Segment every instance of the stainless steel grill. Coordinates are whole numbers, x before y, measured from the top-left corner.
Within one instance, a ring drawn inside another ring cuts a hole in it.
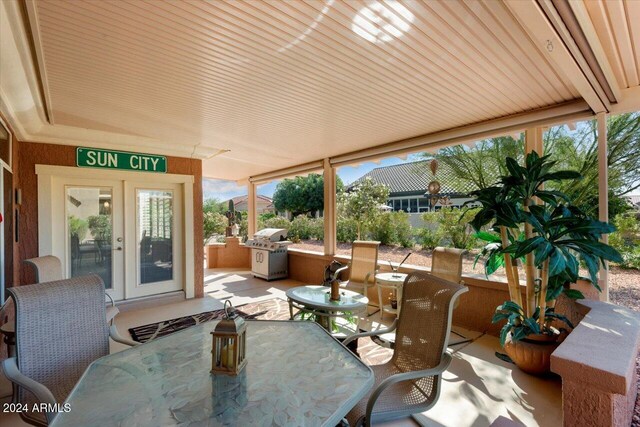
[[[288,268],[287,245],[292,243],[286,240],[287,233],[287,229],[280,229],[268,228],[259,231],[253,235],[251,239],[248,239],[245,245],[251,248],[252,256],[252,273],[255,277],[259,277],[268,280],[271,280],[288,277]]]

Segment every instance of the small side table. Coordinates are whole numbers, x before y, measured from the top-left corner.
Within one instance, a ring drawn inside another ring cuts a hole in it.
[[[399,316],[401,308],[402,292],[402,286],[408,274],[402,273],[392,272],[390,273],[380,273],[376,275],[376,282],[378,290],[378,297],[381,305],[380,318],[382,320],[384,311]],[[392,308],[391,304],[382,305],[382,289],[391,289],[395,293],[397,302],[397,309]]]

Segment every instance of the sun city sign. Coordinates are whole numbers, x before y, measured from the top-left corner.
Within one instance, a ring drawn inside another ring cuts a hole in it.
[[[140,153],[127,152],[78,147],[76,154],[76,163],[78,167],[117,169],[139,171],[163,173],[167,173],[167,157]]]

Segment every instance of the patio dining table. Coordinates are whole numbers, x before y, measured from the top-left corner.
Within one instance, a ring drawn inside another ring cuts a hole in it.
[[[90,426],[253,426],[335,426],[373,385],[374,377],[371,370],[317,324],[310,322],[272,321],[247,321],[247,367],[237,376],[211,375],[211,333],[217,322],[208,322],[96,360],[87,369],[67,399],[71,411],[58,413],[52,427]]]

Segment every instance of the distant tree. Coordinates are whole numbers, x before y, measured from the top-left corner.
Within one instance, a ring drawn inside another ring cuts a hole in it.
[[[559,169],[578,170],[584,176],[582,180],[549,183],[553,188],[563,192],[571,198],[574,204],[590,209],[592,214],[597,210],[598,186],[597,126],[596,121],[592,120],[579,125],[575,132],[570,132],[567,126],[558,126],[550,128],[543,136],[545,152],[551,154],[553,160],[557,160]],[[480,141],[472,148],[461,145],[441,149],[435,156],[425,154],[426,158],[435,158],[453,172],[454,180],[448,184],[456,189],[463,189],[470,182],[475,190],[485,188],[496,183],[498,176],[506,173],[505,157],[522,159],[524,155],[524,136],[517,140],[510,137],[494,138]],[[611,217],[625,209],[626,205],[621,197],[640,187],[640,112],[610,116],[607,120],[610,203],[609,208]]]
[[[588,208],[590,214],[597,212],[598,200],[598,159],[597,122],[593,120],[580,125],[575,133],[570,134],[565,126],[551,128],[544,136],[545,151],[552,154],[561,169],[571,169],[579,171],[583,176],[583,180],[554,183],[554,188],[563,192],[573,199],[574,204]],[[624,202],[623,197],[640,187],[640,112],[610,116],[607,120],[609,205],[609,212],[611,217],[628,209],[628,205]]]
[[[324,183],[323,176],[318,174],[310,174],[306,176],[299,176],[289,179],[285,179],[277,185],[273,197],[273,202],[276,209],[281,212],[287,211],[291,212],[294,217],[303,214],[310,214],[324,209]],[[336,186],[340,193],[344,186],[339,177],[337,177]]]
[[[227,208],[226,204],[215,199],[209,199],[204,202],[203,207],[204,224],[203,240],[205,244],[213,236],[217,234],[224,234],[228,221],[224,214]]]
[[[507,173],[505,161],[506,157],[520,159],[524,158],[524,141],[523,137],[517,140],[511,137],[499,137],[480,141],[473,147],[462,145],[451,146],[440,149],[436,155],[425,155],[425,157],[437,159],[439,163],[447,166],[453,173],[455,181],[446,183],[458,191],[469,187],[470,182],[474,189],[482,189],[495,184],[499,177]]]
[[[364,228],[373,223],[381,212],[380,205],[385,204],[389,196],[389,188],[385,185],[376,183],[368,177],[359,184],[355,186],[349,191],[345,191],[338,195],[338,214],[343,218],[355,220],[357,224],[357,238],[360,239]]]

